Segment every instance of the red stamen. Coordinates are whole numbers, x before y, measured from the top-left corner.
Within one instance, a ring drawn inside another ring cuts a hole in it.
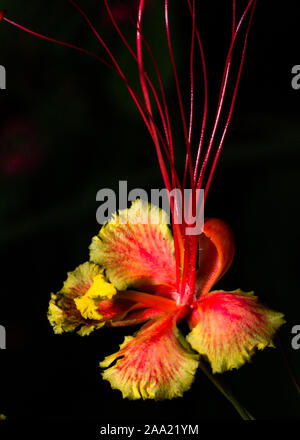
[[[162,82],[162,80],[157,63],[153,54],[149,46],[140,29],[139,28],[140,34],[142,39],[145,44],[155,68],[157,75],[161,91],[166,117],[169,135],[169,149],[171,157],[169,160],[171,166],[172,180],[172,188],[178,188],[182,195],[182,188],[180,183],[178,177],[175,166],[174,159],[174,152],[172,136],[169,114]],[[178,238],[179,243],[180,257],[180,263],[177,262],[177,275],[180,271],[180,265],[182,268],[183,262],[183,244],[181,235],[183,234],[184,228],[184,218],[181,225],[174,224],[174,218],[177,215],[173,213],[172,222],[174,232],[175,242]],[[177,195],[176,193],[175,210],[178,214],[179,211],[178,206]],[[177,256],[177,252],[175,251],[175,252]],[[178,234],[178,237],[175,236]],[[176,241],[175,244],[176,247]]]
[[[170,190],[170,184],[169,177],[167,172],[166,167],[162,154],[160,146],[157,140],[157,136],[154,134],[152,124],[149,124],[145,115],[138,101],[135,92],[134,94],[133,88],[129,85],[123,72],[110,50],[92,24],[87,15],[73,0],[69,0],[71,4],[75,7],[85,20],[96,37],[109,56],[115,67],[119,73],[121,77],[125,83],[129,91],[141,114],[148,129],[155,145],[157,153],[159,164],[164,181],[166,188]]]
[[[104,64],[111,69],[114,70],[114,67],[105,60],[92,52],[78,46],[55,39],[44,35],[33,31],[25,27],[20,25],[15,22],[10,20],[2,15],[2,19],[7,22],[20,29],[32,35],[63,46],[68,47],[91,56],[99,61]]]
[[[194,97],[194,59],[195,37],[195,20],[196,16],[195,11],[195,0],[193,0],[192,22],[192,37],[191,41],[190,62],[190,80],[191,84],[190,91],[190,109],[189,130],[189,134],[188,136],[190,146],[191,144],[192,133],[193,121]]]
[[[251,0],[250,0],[240,20],[236,29],[230,46],[225,65],[223,76],[222,83],[220,91],[219,98],[217,113],[209,144],[204,158],[197,184],[197,188],[201,188],[204,177],[205,172],[215,137],[218,126],[220,119],[222,109],[225,95],[227,86],[228,78],[231,62],[233,49],[235,41],[242,23],[249,9],[252,5],[254,1],[254,8],[257,0]]]
[[[195,18],[196,14],[195,7],[195,3],[193,0],[193,8],[190,0],[187,1],[193,24],[193,32],[196,36],[199,49],[202,67],[204,91],[204,107],[202,120],[202,124],[198,148],[194,171],[194,182],[196,182],[196,178],[198,171],[198,169],[205,130],[207,117],[208,98],[207,75],[205,57],[203,48]],[[182,292],[187,301],[189,296],[191,296],[194,289],[195,281],[195,269],[197,257],[198,240],[198,236],[191,237],[188,237],[188,241],[187,245],[189,249],[189,255],[186,256],[186,262],[183,270],[182,285]],[[196,197],[196,194],[192,191],[189,203],[189,221],[193,213],[193,209],[196,210],[199,202]],[[201,216],[204,205],[202,201],[199,214]],[[189,289],[185,289],[187,285]]]
[[[231,62],[233,48],[240,27],[250,7],[253,3],[253,7],[248,25],[241,62],[230,108],[229,113],[220,143],[212,165],[205,191],[204,200],[205,200],[213,175],[216,165],[225,137],[232,114],[243,65],[245,54],[247,41],[256,1],[250,0],[240,20],[236,29],[235,28],[236,4],[233,0],[233,12],[232,39],[225,65],[220,92],[217,114],[212,134],[202,166],[197,184],[197,188],[200,188],[202,184],[205,170],[214,140],[215,135],[219,122],[224,100],[228,79]],[[189,237],[186,241],[186,250],[184,262],[181,290],[182,297],[181,301],[185,302],[184,296],[188,301],[190,294],[188,290],[195,284],[195,278],[194,267],[196,263],[197,247],[194,239]],[[190,1],[188,0],[192,16],[193,18],[194,11],[190,4]],[[199,159],[199,154],[198,153],[195,170]]]
[[[136,33],[137,45],[137,59],[139,70],[140,82],[146,106],[146,107],[152,118],[152,109],[145,78],[145,73],[143,65],[142,46],[141,30],[143,9],[144,7],[144,0],[140,0],[138,11],[137,34]],[[180,263],[182,258],[181,254],[179,241],[181,240],[181,234],[180,227],[175,224],[174,220],[176,215],[174,211],[178,210],[178,206],[177,191],[175,195],[175,200],[169,198],[170,205],[172,214],[172,220],[175,234],[174,235],[175,252],[176,264],[176,273],[177,285],[180,281]],[[172,179],[174,183],[175,179],[176,170],[172,167],[172,163],[171,161]],[[156,135],[156,132],[153,133]],[[157,141],[158,144],[158,138]]]
[[[30,34],[38,37],[79,51],[89,55],[95,58],[104,64],[118,74],[124,82],[130,93],[137,107],[141,114],[149,132],[152,137],[152,131],[150,125],[147,120],[146,116],[142,108],[143,107],[139,98],[137,94],[127,81],[125,76],[114,58],[107,47],[101,39],[99,35],[91,24],[87,17],[83,12],[74,2],[70,0],[71,4],[76,7],[79,11],[84,17],[101,43],[108,53],[111,59],[114,63],[114,66],[108,63],[107,61],[93,53],[80,47],[67,43],[52,38],[38,33],[33,31],[10,20],[4,17],[3,19],[9,23],[22,30]],[[162,170],[164,180],[167,188],[168,176],[166,170]],[[160,165],[165,169],[164,160],[160,161]]]
[[[143,106],[137,94],[127,81],[126,78],[121,70],[110,64],[105,60],[97,55],[89,51],[77,46],[58,40],[52,38],[38,33],[33,31],[10,20],[4,17],[3,20],[4,20],[18,28],[30,34],[57,44],[68,47],[89,55],[96,59],[108,67],[120,76],[120,77],[125,83],[134,101],[137,106],[150,133],[152,135],[151,129],[146,117],[142,109]]]
[[[249,34],[250,28],[252,21],[257,1],[258,0],[254,0],[246,33],[243,49],[241,61],[239,68],[238,74],[234,90],[231,104],[228,116],[226,121],[224,130],[222,134],[221,140],[213,162],[212,167],[210,172],[205,190],[205,198],[206,198],[216,166],[225,138],[229,125],[232,115],[239,85],[242,71],[244,63]]]
[[[154,56],[148,43],[140,29],[139,29],[141,37],[144,43],[152,61],[155,69],[160,88],[164,111],[165,111],[165,115],[167,127],[167,133],[165,133],[171,156],[172,162],[172,166],[175,171],[174,156],[174,152],[172,134],[169,113],[165,94],[161,75],[158,66],[157,62]],[[136,25],[131,16],[127,13],[128,19],[133,25],[136,30]],[[177,174],[176,175],[176,184],[177,188],[181,189],[181,187]],[[121,37],[128,48],[129,48],[129,45],[123,36]],[[130,47],[130,50],[135,58],[137,61],[137,58],[135,54]],[[114,26],[117,26],[116,22],[114,19]],[[119,36],[121,33],[118,27]],[[146,70],[144,75],[147,75]],[[113,16],[112,12],[111,14],[112,18]],[[150,87],[152,85],[149,83]],[[104,1],[107,3],[107,0]]]
[[[202,43],[197,25],[196,26],[196,35],[201,58],[203,78],[204,94],[204,107],[202,120],[202,124],[196,160],[194,172],[194,180],[196,184],[196,182],[201,153],[203,143],[206,124],[207,119],[208,105],[208,94],[207,73],[206,64],[204,52]],[[193,18],[193,11],[190,0],[187,0],[189,9]]]
[[[192,132],[193,124],[194,102],[194,58],[195,36],[195,0],[193,0],[192,19],[192,36],[191,40],[190,61],[190,107],[189,130],[189,135],[188,133],[189,144],[191,145]],[[186,188],[186,183],[188,167],[188,155],[186,154],[183,183],[183,188]]]
[[[235,30],[236,14],[236,0],[233,0],[233,13],[232,28],[232,40],[234,37]]]
[[[165,19],[167,38],[168,47],[174,76],[177,93],[178,98],[181,117],[183,126],[185,142],[187,151],[188,161],[188,166],[190,174],[191,180],[191,186],[193,190],[194,188],[193,169],[191,153],[190,146],[187,129],[187,126],[185,118],[183,105],[179,82],[173,52],[171,42],[169,25],[168,10],[168,0],[165,0]]]
[[[250,0],[236,27],[236,0],[233,0],[232,25],[232,37],[224,68],[219,95],[216,116],[212,132],[199,175],[198,170],[201,156],[207,117],[208,98],[207,75],[204,53],[196,21],[195,0],[187,0],[193,24],[190,52],[190,110],[188,127],[186,122],[181,92],[171,43],[168,12],[168,0],[165,0],[165,21],[168,47],[176,88],[186,147],[186,158],[183,182],[183,188],[185,188],[188,172],[190,176],[192,190],[188,209],[188,219],[192,218],[193,210],[197,208],[196,193],[195,188],[201,188],[219,124],[223,107],[230,71],[233,50],[238,33],[247,13],[252,6],[244,43],[243,51],[227,119],[211,168],[206,185],[204,199],[206,198],[232,115],[243,66],[250,27],[257,0]],[[144,121],[154,143],[160,168],[165,186],[169,191],[176,186],[182,190],[175,167],[174,151],[171,127],[168,109],[161,76],[156,60],[141,30],[144,0],[139,0],[138,17],[136,30],[137,54],[132,50],[116,22],[107,1],[103,0],[115,29],[138,65],[142,95],[142,99],[127,80],[120,66],[110,50],[93,25],[85,12],[73,0],[69,0],[82,16],[106,52],[112,64],[94,54],[80,47],[54,39],[32,31],[6,18],[5,11],[0,11],[0,21],[4,20],[28,33],[58,44],[69,47],[94,57],[103,63],[116,73],[124,82]],[[174,224],[174,220],[179,209],[177,199],[170,198],[175,248],[177,283],[181,290],[180,304],[189,303],[193,295],[197,255],[198,236],[185,236],[185,217],[181,225]],[[195,37],[197,40],[202,64],[204,87],[204,106],[202,124],[194,170],[191,150],[192,132],[194,117],[194,95],[195,91],[194,74]],[[143,66],[142,41],[146,46],[155,68],[160,88],[162,103],[149,76]],[[162,134],[154,120],[148,86],[150,88],[159,112],[163,129]],[[145,304],[153,304],[153,295],[145,294],[139,294],[139,299],[144,298]],[[171,175],[171,182],[163,153],[164,152],[169,163]],[[172,309],[173,305],[164,303],[163,307]],[[181,209],[185,210],[185,203],[183,199]],[[128,291],[134,296],[134,291]]]
[[[169,133],[167,128],[164,114],[158,97],[152,82],[151,81],[145,70],[143,72],[148,83],[154,96],[161,117],[165,135],[167,140],[167,144],[169,145]],[[107,2],[107,0],[103,0],[105,1],[105,5],[112,23],[115,29],[119,35],[125,45],[135,60],[137,63],[138,61],[137,57],[136,55],[130,46],[120,29]]]

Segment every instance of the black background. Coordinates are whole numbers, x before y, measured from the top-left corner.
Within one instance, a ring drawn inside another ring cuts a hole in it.
[[[97,190],[106,187],[118,190],[118,180],[127,180],[129,188],[140,187],[147,190],[163,186],[151,140],[122,82],[95,60],[71,50],[30,36],[2,21],[0,25],[0,64],[6,67],[8,89],[0,91],[0,193],[1,295],[0,322],[7,330],[7,350],[0,350],[1,386],[0,411],[11,420],[93,420],[100,426],[108,422],[149,422],[189,423],[205,420],[238,420],[240,416],[199,370],[191,389],[180,399],[162,402],[122,400],[121,394],[101,379],[98,363],[108,354],[115,352],[125,336],[133,333],[135,328],[116,329],[104,328],[84,339],[75,334],[54,335],[46,317],[50,292],[59,290],[68,272],[88,259],[88,244],[99,229],[95,216],[97,205],[95,198]],[[254,290],[263,302],[285,314],[287,322],[279,333],[288,358],[299,380],[300,352],[291,348],[292,326],[300,324],[299,304],[299,191],[300,91],[291,88],[292,66],[300,64],[298,27],[299,15],[294,2],[259,1],[250,35],[245,65],[232,122],[216,172],[206,206],[206,215],[222,218],[232,226],[236,237],[236,255],[231,269],[218,286],[226,289]],[[223,376],[238,398],[258,420],[299,419],[299,398],[289,376],[279,349],[267,349],[255,355],[251,363]],[[0,8],[8,8],[7,17],[42,33],[105,54],[79,15],[66,1],[38,2],[10,1],[0,1]],[[197,2],[199,24],[207,57],[210,99],[210,124],[215,114],[216,94],[218,89],[226,50],[229,44],[232,1]],[[163,22],[163,2],[155,0],[147,6],[144,17],[145,31],[161,67],[173,121],[178,167],[182,170],[184,154],[182,133],[178,121],[178,108],[166,49]],[[188,60],[191,26],[185,2],[170,2],[172,40],[187,112],[189,87]],[[86,0],[82,4],[135,84],[137,70],[105,16],[103,3]],[[13,173],[4,166],[12,153],[7,146],[9,127],[17,120],[25,120],[31,129],[15,138],[13,155],[17,155],[20,164]],[[133,28],[124,20],[121,27],[134,45]],[[236,73],[240,51],[236,50],[233,65]],[[237,1],[240,13],[245,2]],[[197,83],[198,91],[202,86],[201,77]],[[35,157],[28,166],[28,155]]]

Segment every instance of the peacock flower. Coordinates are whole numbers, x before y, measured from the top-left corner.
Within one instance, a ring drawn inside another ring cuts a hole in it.
[[[83,264],[70,273],[61,291],[51,298],[48,315],[55,332],[70,331],[80,327],[78,334],[85,335],[104,325],[111,327],[144,324],[135,335],[126,337],[118,352],[108,356],[100,363],[103,378],[109,381],[112,387],[120,390],[124,397],[132,399],[169,399],[180,396],[190,387],[197,369],[200,355],[208,359],[214,372],[222,372],[239,367],[249,360],[255,351],[272,345],[272,338],[275,332],[283,323],[283,315],[268,309],[259,303],[253,292],[210,290],[230,267],[234,252],[234,242],[232,233],[227,224],[217,219],[206,219],[203,231],[198,240],[198,258],[195,287],[192,291],[191,283],[186,283],[185,289],[179,289],[176,280],[176,263],[173,237],[167,223],[167,214],[159,208],[137,198],[129,209],[122,210],[103,226],[98,235],[94,237],[90,246],[90,261]],[[191,331],[186,337],[178,327],[183,320],[187,321]]]
[[[81,335],[86,335],[104,326],[115,327],[143,325],[133,336],[127,336],[117,352],[106,357],[100,364],[103,378],[109,381],[112,387],[121,391],[124,397],[131,399],[169,399],[180,396],[190,388],[197,369],[203,358],[210,363],[213,374],[237,368],[250,360],[255,351],[273,346],[272,340],[276,331],[284,322],[283,315],[260,304],[253,292],[212,290],[231,266],[235,248],[233,234],[225,222],[212,218],[206,220],[201,231],[190,233],[197,219],[194,213],[203,213],[204,205],[232,115],[244,61],[249,32],[257,0],[249,0],[239,19],[235,0],[232,9],[231,39],[222,77],[215,120],[205,150],[208,106],[208,82],[204,52],[196,19],[195,0],[186,0],[192,25],[190,50],[189,117],[187,118],[172,47],[168,8],[168,0],[164,1],[167,46],[173,72],[186,153],[182,180],[177,172],[171,118],[158,65],[142,30],[144,0],[139,0],[136,27],[136,51],[132,49],[119,27],[107,0],[103,0],[113,25],[129,53],[137,63],[141,90],[140,94],[132,87],[119,64],[83,10],[72,0],[70,2],[82,16],[108,55],[109,61],[104,61],[124,82],[143,119],[154,143],[165,188],[169,195],[171,218],[161,209],[140,199],[135,200],[129,208],[118,211],[103,226],[90,245],[90,260],[82,264],[69,274],[61,290],[51,296],[48,317],[55,333],[76,331]],[[194,131],[196,102],[199,96],[195,88],[195,57],[197,51],[202,69],[203,89],[203,110],[200,135],[196,141],[197,149],[193,149],[196,135]],[[103,62],[102,58],[82,48],[38,34],[0,15],[1,19],[31,34],[86,53]],[[235,80],[231,77],[233,50],[243,29],[245,30],[240,61]],[[159,89],[157,93],[152,79],[144,67],[143,48],[146,48],[154,67]],[[228,104],[225,98],[230,77],[234,87]],[[185,213],[181,222],[177,221],[181,205]],[[184,332],[182,324],[185,320],[190,331]],[[224,101],[229,112],[224,116]],[[220,121],[226,121],[220,133]],[[215,146],[217,131],[220,139]],[[199,190],[203,190],[203,198],[199,197]]]

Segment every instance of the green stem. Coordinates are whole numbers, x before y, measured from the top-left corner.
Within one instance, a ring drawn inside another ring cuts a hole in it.
[[[233,395],[229,389],[214,375],[207,368],[201,360],[198,365],[201,369],[206,375],[210,380],[217,388],[228,400],[233,406],[240,415],[243,420],[255,420],[255,419],[237,400]]]

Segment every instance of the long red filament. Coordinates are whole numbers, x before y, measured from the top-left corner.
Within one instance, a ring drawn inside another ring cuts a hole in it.
[[[177,188],[182,196],[183,192],[183,188],[179,181],[175,166],[174,148],[173,145],[171,126],[170,122],[169,113],[161,77],[157,63],[155,58],[147,41],[144,37],[140,29],[139,29],[141,37],[147,49],[156,71],[157,76],[160,88],[164,106],[168,128],[169,134],[169,140],[170,142],[169,147],[171,158],[169,162],[171,166],[172,180],[172,188]],[[183,266],[183,244],[181,236],[183,233],[185,226],[185,220],[183,217],[181,225],[174,224],[174,219],[172,219],[175,233],[176,236],[178,228],[180,233],[178,238],[180,242],[180,265]],[[174,197],[176,197],[174,207],[175,213],[174,217],[178,217],[178,212],[180,215],[180,209],[178,205],[177,196],[177,192]]]
[[[190,108],[188,126],[185,116],[182,96],[172,46],[170,32],[168,6],[168,0],[164,0],[164,9],[167,43],[177,94],[186,150],[186,157],[182,187],[179,181],[175,166],[174,147],[169,113],[161,75],[155,58],[142,32],[142,18],[145,0],[139,0],[138,17],[136,28],[136,54],[132,49],[119,27],[109,7],[108,0],[104,0],[110,19],[115,29],[138,66],[142,98],[129,83],[123,71],[112,53],[91,22],[87,15],[74,0],[69,0],[84,19],[108,55],[110,62],[83,48],[39,34],[6,18],[4,11],[0,11],[0,21],[3,20],[35,36],[79,51],[93,57],[104,64],[116,73],[123,80],[147,127],[155,146],[159,164],[165,186],[169,192],[176,187],[180,189],[182,195],[181,208],[176,198],[169,197],[172,215],[176,263],[177,287],[180,294],[179,305],[189,304],[194,297],[194,292],[198,243],[198,236],[188,236],[185,232],[185,216],[181,214],[183,222],[180,226],[173,222],[179,210],[183,211],[185,207],[183,193],[189,173],[191,182],[191,192],[188,208],[188,225],[197,207],[196,190],[202,187],[221,118],[228,84],[234,46],[241,27],[250,9],[250,16],[247,26],[241,58],[227,117],[205,186],[204,201],[207,196],[233,112],[244,63],[250,28],[252,21],[257,0],[250,0],[236,26],[236,0],[233,0],[232,15],[232,35],[223,73],[219,94],[216,115],[208,145],[199,172],[200,160],[202,155],[208,108],[208,90],[206,65],[204,53],[199,31],[196,22],[196,0],[187,0],[192,22],[192,28],[190,52]],[[193,135],[193,126],[195,118],[195,74],[194,69],[195,47],[197,41],[202,67],[204,91],[202,123],[196,158],[194,166],[191,147]],[[160,98],[152,81],[144,68],[142,44],[146,47],[154,66],[160,89]],[[153,95],[159,114],[163,130],[162,133],[154,119],[148,87]],[[138,293],[138,299],[146,305],[155,307],[153,300],[153,295]],[[162,309],[166,311],[176,309],[175,302],[158,298]],[[163,151],[168,162],[170,169],[170,176],[167,169]],[[137,294],[133,291],[126,291],[133,299]],[[200,209],[203,209],[204,200]]]
[[[197,153],[196,161],[194,171],[194,178],[195,184],[197,178],[198,170],[201,154],[202,147],[204,139],[204,136],[207,118],[208,108],[208,88],[207,73],[205,57],[202,43],[197,25],[196,26],[196,36],[200,53],[201,60],[202,66],[203,79],[204,97],[204,106],[203,113],[201,130],[199,143]],[[188,5],[190,12],[193,18],[193,12],[190,0],[187,0]]]
[[[186,149],[188,168],[190,176],[191,188],[191,201],[195,200],[195,190],[193,166],[192,160],[191,149],[191,145],[187,128],[184,111],[181,92],[174,57],[171,41],[170,34],[169,22],[168,5],[168,0],[165,0],[165,20],[167,39],[168,46],[171,63],[175,82],[180,112],[183,128]],[[180,289],[182,298],[184,296],[184,292],[186,288],[186,275],[188,268],[188,263],[191,257],[190,254],[190,248],[189,243],[191,240],[195,240],[195,237],[188,237],[184,236],[184,240],[185,244],[184,249],[184,260],[182,270],[182,274],[181,285]],[[184,211],[186,204],[184,196],[182,198],[182,211]],[[185,187],[186,171],[185,173],[183,187]],[[193,83],[192,85],[192,94],[193,92]],[[189,202],[189,206],[194,206],[190,204]]]
[[[196,180],[204,136],[206,124],[208,107],[208,93],[207,76],[206,63],[202,43],[197,25],[195,25],[195,3],[192,8],[190,0],[187,0],[187,2],[195,29],[198,46],[199,49],[202,67],[204,96],[203,105],[203,113],[201,130],[194,172],[194,183]],[[182,287],[184,295],[191,296],[194,289],[196,272],[195,270],[197,258],[198,240],[198,236],[195,236],[193,241],[192,239],[189,244],[190,249],[190,253],[189,257],[186,261],[186,266],[183,271],[183,280]],[[198,198],[193,193],[190,202],[190,211],[194,208],[197,212],[199,202]],[[204,200],[201,203],[199,214],[200,218],[204,207]],[[183,283],[186,283],[189,287],[187,293]]]
[[[150,87],[156,102],[161,118],[167,142],[168,147],[169,145],[169,133],[166,122],[164,113],[163,112],[158,96],[155,90],[154,86],[146,72],[144,70],[144,74],[147,81]],[[107,10],[112,23],[115,29],[119,35],[125,45],[137,63],[138,60],[136,55],[132,49],[124,36],[121,31],[118,25],[108,4],[107,0],[104,0],[105,4]]]
[[[88,55],[91,56],[107,66],[108,67],[113,70],[115,68],[105,60],[92,52],[78,46],[49,37],[33,31],[9,19],[2,15],[2,19],[7,22],[20,29],[32,35],[49,41],[63,46],[68,47]]]
[[[197,188],[201,188],[206,167],[212,147],[219,122],[224,100],[228,79],[233,49],[235,41],[241,25],[254,0],[250,0],[234,32],[232,30],[232,40],[226,61],[220,92],[217,114],[210,141],[205,155],[197,184]],[[234,107],[238,87],[243,66],[247,42],[249,32],[256,3],[255,0],[248,25],[245,39],[245,43],[242,56],[242,60],[239,69],[238,76],[235,87],[229,113],[221,141],[214,159],[212,167],[205,190],[204,199],[205,200],[214,172],[224,141]],[[194,268],[194,262],[196,262],[197,247],[193,247],[194,240],[190,239],[186,244],[188,251],[184,263],[181,290],[183,304],[186,301],[184,297],[190,295],[189,290],[190,287],[194,286],[195,279]],[[233,6],[233,28],[235,25],[236,5],[234,1]],[[204,200],[202,203],[201,209],[203,209]]]
[[[235,29],[236,15],[236,0],[233,0],[233,13],[232,28],[232,38],[234,38]]]
[[[165,94],[162,79],[157,62],[153,53],[145,37],[139,28],[142,40],[145,45],[154,66],[159,84],[162,99],[163,103],[163,107],[165,112],[165,116],[168,130],[168,142],[169,148],[171,155],[172,160],[172,164],[175,170],[174,157],[174,150],[170,120],[168,108]],[[134,26],[136,29],[136,26],[131,16],[127,12],[128,19]],[[176,183],[177,187],[181,189],[181,184],[176,176]],[[124,36],[121,37],[128,48],[130,47],[126,40]],[[131,50],[133,57],[137,58],[134,52]],[[115,20],[113,24],[117,26]],[[146,79],[147,78],[147,74],[145,70]],[[119,36],[120,34],[120,30],[118,30]]]
[[[152,111],[151,104],[146,83],[144,69],[143,65],[142,46],[141,30],[143,9],[144,5],[144,0],[141,0],[139,5],[138,12],[137,35],[136,33],[137,43],[137,57],[139,69],[140,82],[145,102],[146,107],[148,112],[152,118]],[[175,214],[175,209],[179,209],[178,208],[177,192],[173,201],[173,198],[169,198],[172,215],[173,224],[174,230],[174,237],[176,263],[176,273],[177,285],[180,281],[180,259],[181,261],[180,253],[179,244],[178,240],[180,239],[181,233],[179,226],[174,224]],[[154,136],[158,136],[155,130],[154,132]],[[173,206],[175,202],[176,207]],[[157,138],[157,143],[159,142]]]
[[[195,0],[193,0],[193,4],[192,25],[192,36],[191,41],[190,62],[190,80],[191,84],[190,89],[190,110],[189,129],[188,140],[189,138],[189,143],[191,146],[192,132],[193,124],[194,102],[194,60],[195,38],[195,21],[196,17],[195,12]]]
[[[98,33],[95,28],[92,24],[87,15],[73,0],[69,0],[71,4],[75,7],[82,16],[87,23],[98,40],[103,47],[105,49],[122,78],[126,78],[122,70],[114,57],[108,47]],[[167,172],[166,167],[162,154],[160,146],[156,136],[154,135],[152,125],[147,122],[147,126],[149,130],[155,146],[162,175],[166,187],[170,192],[171,188],[169,177]],[[136,104],[140,107],[136,102],[136,98],[130,87],[129,91]]]
[[[184,136],[186,147],[188,158],[188,164],[191,180],[191,185],[192,189],[194,188],[193,171],[192,159],[191,154],[190,146],[187,129],[187,126],[185,118],[183,105],[181,92],[179,84],[179,81],[176,68],[172,46],[171,42],[169,25],[168,8],[168,0],[165,0],[165,22],[166,26],[167,40],[172,68],[174,76],[179,105],[182,122],[183,126]]]
[[[221,139],[219,146],[214,159],[205,189],[205,198],[206,198],[216,166],[225,138],[229,125],[232,115],[236,98],[239,85],[242,71],[244,63],[249,34],[250,29],[255,9],[257,1],[258,0],[254,0],[246,33],[243,49],[241,61],[238,72],[236,83],[234,89],[232,100],[225,126]]]
[[[189,132],[188,137],[189,143],[191,146],[192,132],[193,125],[194,105],[194,60],[195,38],[195,0],[193,0],[192,17],[192,36],[191,40],[190,61],[190,109],[189,128]],[[186,185],[187,174],[188,168],[188,155],[186,155],[186,158],[184,171],[183,186],[184,188]]]
[[[175,187],[175,185],[179,188],[181,187],[175,167],[174,158],[174,152],[172,144],[170,120],[169,119],[165,96],[160,75],[157,64],[151,52],[152,61],[154,62],[158,77],[160,85],[162,96],[164,108],[166,114],[166,118],[165,116],[155,89],[154,86],[147,73],[143,68],[143,70],[145,77],[150,87],[154,97],[160,114],[168,147],[167,151],[165,144],[163,146],[169,162],[171,167],[172,177],[172,187]],[[138,59],[136,55],[125,38],[120,29],[106,0],[104,0],[110,18],[114,27],[125,45],[137,63],[138,63]],[[148,112],[148,116],[149,116],[153,124],[155,125],[154,119],[152,113]],[[162,139],[157,126],[155,126],[155,130],[158,134],[161,140]],[[142,35],[141,30],[139,30],[141,36],[144,42],[145,41]]]
[[[91,52],[78,46],[55,39],[33,31],[3,16],[3,20],[28,33],[35,36],[63,46],[71,48],[83,53],[91,56],[99,61],[118,74],[125,83],[133,98],[135,103],[137,106],[150,133],[152,135],[151,129],[144,112],[142,109],[142,104],[136,93],[133,89],[129,84],[125,76],[112,65],[107,62],[106,60]]]
[[[201,188],[206,168],[211,151],[220,119],[222,109],[225,95],[227,86],[229,72],[230,68],[233,49],[235,41],[242,23],[247,13],[253,2],[253,0],[250,0],[238,24],[231,42],[225,65],[222,82],[219,98],[217,113],[209,144],[204,158],[199,177],[197,183],[197,188]]]

